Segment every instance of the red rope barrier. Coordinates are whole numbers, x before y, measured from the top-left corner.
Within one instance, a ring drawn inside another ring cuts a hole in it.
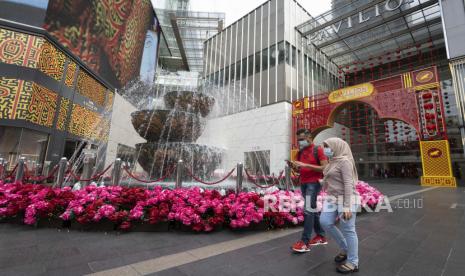
[[[192,177],[193,179],[202,184],[209,185],[214,185],[220,183],[224,181],[231,176],[234,171],[237,168],[233,168],[226,176],[219,180],[214,182],[206,182],[197,177],[193,175],[192,171],[189,169],[187,169],[187,172],[188,176]]]
[[[273,180],[273,181],[270,185],[266,186],[267,185],[262,185],[258,184],[256,180],[250,175],[246,169],[244,169],[245,172],[249,180],[250,181],[256,186],[260,188],[269,188],[274,186],[278,184],[283,175],[284,171],[281,171],[279,177]]]
[[[24,164],[24,173],[23,180],[28,180],[32,177],[31,176],[29,172],[29,169],[27,165],[28,164]]]
[[[83,181],[88,182],[86,181],[91,181],[95,180],[99,178],[107,172],[113,165],[113,163],[110,164],[110,165],[101,172],[95,175],[88,179],[82,179],[78,176],[74,174],[70,169],[69,174],[70,175],[76,180],[79,181]]]
[[[174,171],[174,170],[176,167],[177,166],[173,166],[170,170],[168,170],[166,174],[160,178],[155,180],[144,180],[137,177],[130,172],[127,167],[124,167],[125,172],[132,178],[137,181],[148,184],[149,183],[153,183],[162,181],[171,176]]]
[[[13,176],[13,175],[17,169],[18,165],[18,162],[10,173],[6,178],[6,179],[14,177]]]
[[[34,177],[29,178],[30,181],[37,182],[41,182],[45,180],[49,179],[53,177],[57,171],[59,167],[57,164],[47,176],[38,176],[34,178]]]

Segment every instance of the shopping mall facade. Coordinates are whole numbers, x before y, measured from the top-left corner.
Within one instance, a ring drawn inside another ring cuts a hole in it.
[[[284,166],[284,161],[296,148],[293,132],[297,126],[312,127],[318,144],[330,136],[339,136],[351,144],[361,177],[418,177],[427,169],[419,142],[444,141],[444,151],[428,150],[430,156],[445,156],[447,171],[460,180],[465,172],[464,144],[465,136],[463,120],[464,116],[465,9],[463,1],[411,0],[355,0],[350,2],[333,0],[331,10],[317,17],[312,17],[294,0],[269,0],[205,42],[205,79],[227,93],[227,106],[222,117],[210,121],[202,141],[218,141],[218,145],[229,148],[226,163],[244,162],[251,168],[257,163],[268,163],[267,173],[278,173]],[[296,120],[303,113],[307,114],[306,120]],[[330,104],[336,104],[334,109],[329,110]]]
[[[121,156],[137,142],[143,142],[132,127],[129,115],[136,107],[121,96],[121,91],[135,82],[153,82],[157,63],[158,42],[160,35],[158,22],[150,0],[112,1],[87,1],[45,0],[37,1],[9,0],[0,2],[0,157],[8,161],[11,169],[21,156],[39,166],[56,163],[64,156],[70,158],[84,146],[95,152],[99,165],[103,165],[105,158],[113,160],[117,155]]]

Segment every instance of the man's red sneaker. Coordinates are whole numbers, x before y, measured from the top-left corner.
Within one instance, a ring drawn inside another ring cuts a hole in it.
[[[310,246],[320,245],[324,245],[328,244],[328,243],[325,237],[324,236],[316,235],[309,243]]]
[[[308,252],[310,251],[310,247],[302,241],[298,241],[291,247],[293,251],[301,253]]]

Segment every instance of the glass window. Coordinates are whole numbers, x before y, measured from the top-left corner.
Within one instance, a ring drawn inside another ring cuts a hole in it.
[[[259,73],[261,70],[261,52],[257,52],[255,56],[255,73]]]
[[[7,127],[0,127],[0,157],[3,158],[9,162],[9,170],[13,169],[13,168],[18,161],[20,152],[20,144],[19,144],[21,136],[21,128]]]
[[[28,162],[34,162],[40,166],[44,164],[49,139],[49,135],[41,132],[25,129],[13,127],[0,127],[0,156],[9,162],[10,169],[12,169],[17,163],[20,157],[25,157]]]
[[[34,162],[42,164],[44,160],[48,144],[48,134],[43,133],[27,129],[23,129],[21,140],[21,156],[26,157],[27,160],[36,161]]]
[[[242,61],[242,72],[241,70],[242,75],[242,79],[246,79],[245,78],[247,75],[247,58],[244,58]]]
[[[254,57],[252,54],[250,57],[249,55],[248,64],[248,76],[252,76],[254,72],[253,63]]]
[[[276,64],[277,56],[276,45],[274,45],[270,47],[270,65],[269,67],[271,68],[275,66]]]
[[[235,80],[237,81],[240,80],[241,74],[241,70],[240,72],[241,67],[241,63],[239,62],[237,62],[235,66],[236,66],[236,71],[235,76],[236,76]]]
[[[284,43],[282,40],[278,45],[278,63],[281,64],[283,63],[285,59],[285,54]]]
[[[304,62],[303,60],[304,64],[304,75],[307,76],[308,76],[308,65],[307,60],[308,62],[308,58],[305,54],[304,56]]]
[[[219,85],[222,86],[224,85],[224,69],[221,69],[219,73]]]
[[[267,70],[268,68],[268,54],[269,50],[268,48],[262,51],[262,71]]]
[[[232,83],[235,79],[235,64],[232,64],[230,68],[231,72],[230,73],[231,77],[230,75],[230,82]]]
[[[225,68],[225,85],[228,85],[229,83],[229,66]]]
[[[217,84],[218,84],[218,72],[216,72],[212,75],[214,75],[214,82],[212,83]]]
[[[291,56],[292,63],[292,67],[296,68],[296,49],[293,45],[292,47],[292,58]]]
[[[286,41],[285,55],[285,59],[287,64],[290,65],[290,46],[289,42]]]

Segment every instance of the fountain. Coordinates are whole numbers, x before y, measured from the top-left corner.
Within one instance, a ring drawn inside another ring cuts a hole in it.
[[[183,160],[185,168],[193,172],[198,176],[204,178],[210,178],[217,167],[221,162],[221,157],[224,150],[214,147],[205,145],[195,144],[195,142],[202,133],[206,121],[205,117],[210,113],[215,101],[213,97],[199,92],[184,90],[173,90],[163,95],[164,107],[155,106],[152,108],[136,111],[131,114],[133,126],[141,137],[147,140],[147,143],[136,144],[138,155],[137,160],[144,170],[148,173],[150,178],[160,178],[170,172],[175,163],[179,160]]]

